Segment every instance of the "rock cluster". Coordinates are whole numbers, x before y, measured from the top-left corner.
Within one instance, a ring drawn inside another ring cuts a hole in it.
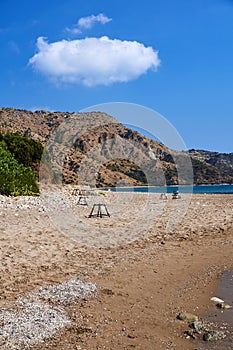
[[[200,321],[198,321],[198,316],[189,313],[183,312],[182,312],[177,315],[177,319],[188,322],[188,325],[190,329],[185,331],[184,334],[189,338],[195,339],[200,338],[204,341],[216,341],[224,339],[226,337],[226,333],[222,331],[210,329],[211,325],[206,322]]]

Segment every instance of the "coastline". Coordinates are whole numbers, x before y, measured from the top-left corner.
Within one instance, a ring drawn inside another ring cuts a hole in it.
[[[174,209],[174,201],[170,200],[163,202],[164,206],[160,216],[146,234],[134,240],[112,247],[88,247],[73,240],[59,230],[51,219],[49,211],[45,212],[40,198],[27,199],[1,198],[0,212],[2,224],[0,232],[2,258],[0,263],[2,288],[0,296],[0,307],[5,307],[22,295],[32,291],[39,286],[49,285],[63,282],[74,277],[95,283],[99,286],[98,296],[87,303],[79,303],[71,307],[68,311],[76,321],[70,329],[66,329],[44,343],[33,346],[33,350],[46,349],[72,349],[76,346],[80,349],[103,349],[116,350],[133,348],[138,349],[179,349],[190,350],[196,347],[195,341],[185,338],[183,333],[188,326],[175,318],[180,311],[191,312],[203,318],[210,305],[210,297],[214,295],[218,282],[218,276],[227,269],[233,269],[233,259],[232,255],[233,241],[232,213],[233,205],[233,195],[194,195],[182,220],[173,232],[169,234],[165,229],[169,212]],[[130,195],[110,193],[103,197],[112,214],[110,219],[86,219],[85,215],[90,211],[90,207],[76,206],[77,198],[71,198],[74,202],[74,214],[93,227],[103,227],[115,233],[120,226],[128,227],[132,220],[131,213],[138,215],[138,211],[133,212],[134,207],[141,208],[147,195],[134,193]],[[158,194],[151,194],[152,203],[156,209],[161,205]],[[116,207],[127,208],[126,216],[122,217],[121,211],[117,212]],[[132,227],[140,224],[132,222]],[[91,233],[88,225],[87,234]],[[100,198],[93,197],[94,202]],[[182,200],[178,204],[186,203]]]
[[[232,194],[233,192],[233,184],[227,184],[223,183],[225,184],[210,184],[188,185],[178,185],[156,186],[143,186],[129,187],[105,188],[101,188],[101,190],[109,190],[113,192],[127,192],[125,193],[134,192],[141,193],[145,192],[158,193],[165,193],[169,194],[173,192],[174,191],[178,190],[182,193],[201,194]]]
[[[175,319],[180,312],[188,312],[196,315],[204,322],[211,306],[210,297],[215,296],[220,276],[224,271],[233,268],[232,253],[232,246],[225,248],[222,255],[223,244],[221,240],[215,240],[214,245],[203,246],[203,241],[195,244],[188,242],[177,244],[167,243],[166,247],[158,248],[157,254],[147,252],[144,256],[127,263],[123,263],[111,270],[111,277],[106,273],[97,280],[103,287],[113,291],[113,297],[101,297],[101,306],[94,301],[89,311],[94,317],[95,322],[91,323],[92,328],[98,330],[99,338],[86,338],[84,342],[87,349],[96,348],[104,346],[108,349],[134,348],[139,349],[173,349],[192,350],[196,347],[201,345],[199,341],[185,338],[184,331],[188,330],[187,323]],[[110,315],[111,319],[107,327],[101,324],[101,319]],[[217,342],[213,345],[218,349],[221,343]],[[110,340],[114,333],[116,339]],[[208,345],[203,342],[205,349]],[[229,238],[233,238],[231,231]]]

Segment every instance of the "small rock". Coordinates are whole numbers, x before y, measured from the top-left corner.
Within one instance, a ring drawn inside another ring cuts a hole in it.
[[[127,338],[134,339],[135,337],[135,336],[131,334],[126,335],[129,337]]]
[[[192,322],[197,321],[198,321],[198,316],[192,314],[190,313],[182,312],[177,315],[177,319],[184,321]]]
[[[101,290],[102,293],[108,295],[114,295],[114,293],[111,289],[105,288]]]
[[[187,330],[189,331],[185,331],[184,334],[188,336],[186,337],[189,338],[191,337],[192,339],[196,339],[195,331],[193,330]]]
[[[206,330],[204,323],[203,325],[203,322],[197,321],[193,321],[195,322],[190,322],[189,325],[189,327],[196,331],[198,334],[202,334],[207,332],[207,328]]]
[[[210,331],[206,333],[203,336],[203,340],[206,341],[215,341],[224,339],[226,336],[224,332],[222,331]]]
[[[221,309],[230,309],[233,307],[225,303],[217,303],[216,306]]]

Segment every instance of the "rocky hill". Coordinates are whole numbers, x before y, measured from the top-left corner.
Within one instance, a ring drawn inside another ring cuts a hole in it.
[[[39,141],[48,148],[50,156],[53,161],[53,175],[58,174],[65,183],[91,184],[99,187],[121,185],[151,185],[178,184],[190,184],[190,165],[193,166],[195,184],[233,183],[233,153],[227,154],[197,150],[191,150],[187,152],[176,152],[167,148],[166,146],[124,126],[110,116],[102,112],[78,113],[38,111],[34,112],[3,107],[0,111],[0,132],[4,133],[17,131],[22,135]],[[44,166],[43,177],[51,176],[51,172]]]
[[[219,169],[225,172],[227,172],[231,175],[233,175],[233,153],[229,153],[229,154],[226,153],[212,152],[204,150],[190,150],[189,153],[192,158],[211,165],[214,167]]]

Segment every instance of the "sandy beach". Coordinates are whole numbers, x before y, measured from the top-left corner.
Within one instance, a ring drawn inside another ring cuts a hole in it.
[[[220,274],[228,270],[233,270],[233,195],[193,195],[191,199],[184,196],[176,202],[169,197],[166,201],[161,201],[158,194],[145,195],[139,194],[107,193],[106,196],[91,195],[87,197],[88,206],[77,205],[78,197],[65,193],[63,197],[53,196],[53,200],[48,201],[49,194],[43,193],[43,197],[27,198],[9,198],[0,196],[1,281],[0,303],[1,309],[12,307],[20,296],[27,295],[40,286],[48,286],[64,282],[74,278],[93,283],[99,287],[95,297],[76,301],[65,308],[71,324],[42,342],[15,347],[15,349],[104,349],[157,349],[166,350],[179,349],[208,349],[206,343],[201,344],[198,340],[188,339],[184,334],[188,324],[176,319],[177,314],[182,311],[192,313],[203,320],[212,306],[210,298],[215,295]],[[103,218],[87,218],[94,203],[104,203],[112,216]],[[0,337],[0,347],[7,350],[5,337]],[[227,340],[232,339],[232,329],[228,327]],[[218,343],[211,344],[211,349],[222,349]]]

